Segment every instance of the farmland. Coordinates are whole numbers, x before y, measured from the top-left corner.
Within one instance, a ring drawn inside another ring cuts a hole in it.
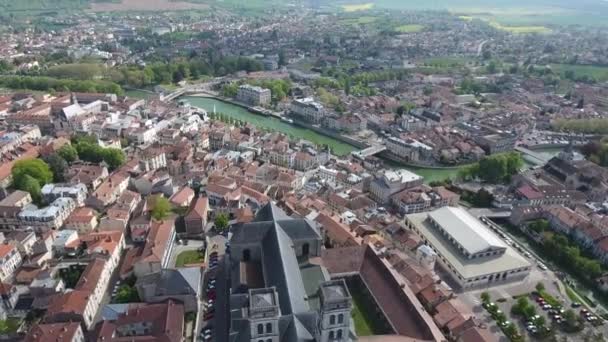
[[[402,33],[414,33],[422,31],[424,28],[424,26],[423,25],[415,24],[409,24],[407,25],[402,25],[395,28],[395,31]]]
[[[367,3],[363,4],[347,4],[342,6],[342,9],[346,12],[353,12],[369,10],[373,8],[375,4],[371,3]]]
[[[208,8],[208,5],[200,3],[196,3],[181,1],[159,0],[123,0],[119,2],[95,2],[91,4],[91,9],[96,12],[109,12],[132,11],[175,11],[193,9],[204,9]]]

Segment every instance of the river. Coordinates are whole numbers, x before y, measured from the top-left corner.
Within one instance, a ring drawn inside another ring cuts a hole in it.
[[[341,156],[346,155],[357,148],[348,144],[339,141],[333,138],[322,135],[309,129],[302,128],[285,122],[273,117],[266,117],[252,113],[243,108],[211,98],[186,96],[181,98],[186,100],[193,106],[202,108],[212,113],[215,105],[216,112],[220,112],[233,118],[254,124],[259,127],[263,127],[273,130],[298,138],[305,139],[317,144],[326,144],[330,146],[334,154]],[[425,182],[439,181],[448,178],[456,178],[459,168],[448,168],[442,169],[418,167],[404,166],[389,162],[386,166],[396,168],[405,168],[425,178]],[[549,148],[535,151],[548,156],[556,155],[562,149],[556,148]],[[528,164],[525,166],[532,166]]]

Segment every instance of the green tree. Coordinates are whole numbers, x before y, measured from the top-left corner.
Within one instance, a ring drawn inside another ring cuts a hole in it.
[[[53,174],[53,180],[56,182],[63,182],[65,179],[65,174],[68,167],[68,163],[60,156],[56,153],[47,156],[42,159],[47,163]]]
[[[53,174],[48,165],[43,160],[39,159],[28,159],[26,160],[21,160],[16,162],[13,167],[12,170],[13,181],[18,184],[26,174],[34,178],[39,184],[41,186],[52,182],[53,178]]]
[[[26,175],[20,177],[18,182],[14,182],[15,188],[28,192],[32,198],[35,203],[40,203],[42,198],[41,193],[41,187],[39,182],[35,178],[31,176],[26,174]]]
[[[229,228],[229,220],[227,215],[223,213],[221,213],[216,217],[214,222],[215,226],[215,229],[220,232],[222,232]]]
[[[126,285],[121,285],[118,290],[115,298],[115,302],[118,303],[135,303],[140,301],[136,288],[125,284]]]
[[[114,170],[122,166],[125,162],[125,155],[123,151],[119,149],[115,148],[107,148],[102,151],[103,156],[103,160],[107,163],[110,170]]]
[[[65,144],[67,145],[62,146],[57,152],[66,162],[71,163],[75,161],[78,157],[78,153],[75,148],[71,145]]]
[[[536,289],[539,293],[544,291],[545,289],[545,287],[543,283],[542,282],[538,282],[535,288],[536,288]]]
[[[168,216],[171,211],[171,204],[168,199],[164,198],[166,197],[159,196],[156,200],[153,207],[151,211],[152,216],[155,220],[160,221],[164,219]]]
[[[482,303],[486,304],[490,303],[490,296],[487,292],[483,292],[482,291],[481,296]]]

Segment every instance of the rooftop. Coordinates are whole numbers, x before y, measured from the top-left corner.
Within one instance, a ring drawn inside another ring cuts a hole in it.
[[[457,249],[453,244],[447,241],[445,237],[435,228],[433,228],[428,220],[428,213],[419,213],[407,215],[409,221],[415,225],[420,232],[437,251],[441,255],[465,278],[473,278],[486,275],[490,273],[499,273],[515,269],[530,267],[530,263],[510,247],[506,247],[505,253],[489,258],[480,258],[468,259],[461,253]],[[465,234],[459,236],[467,241],[470,237]]]
[[[503,242],[481,222],[462,208],[458,207],[443,207],[428,213],[428,217],[441,227],[445,231],[470,254],[480,253],[489,249],[504,248],[508,246]]]

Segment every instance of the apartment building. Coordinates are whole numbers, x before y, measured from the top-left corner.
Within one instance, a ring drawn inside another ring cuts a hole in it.
[[[256,106],[263,106],[269,104],[271,101],[271,91],[268,89],[255,86],[247,85],[241,85],[238,90],[237,94],[236,99],[241,102]]]
[[[321,103],[315,102],[313,98],[305,98],[303,99],[299,99],[293,100],[291,104],[290,109],[291,114],[300,118],[307,122],[316,123],[320,123],[326,113]]]
[[[32,204],[27,205],[18,215],[18,218],[22,227],[32,227],[38,232],[45,232],[49,230],[60,228],[68,217],[76,207],[76,204],[72,198],[62,197],[55,199],[48,207],[40,208]]]
[[[4,281],[12,276],[17,268],[21,265],[22,259],[21,255],[18,250],[13,244],[4,243],[0,245],[0,281]]]
[[[61,197],[72,198],[78,207],[83,206],[86,198],[88,194],[88,190],[85,184],[81,183],[75,184],[47,184],[42,187],[41,191],[43,199],[47,202],[51,202]]]

